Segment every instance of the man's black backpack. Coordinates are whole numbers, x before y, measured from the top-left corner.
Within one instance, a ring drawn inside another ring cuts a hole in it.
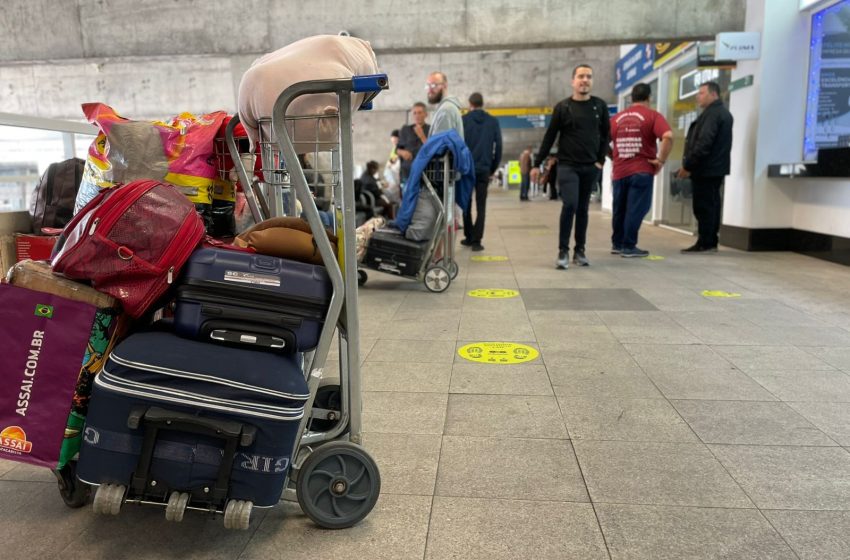
[[[49,165],[39,182],[33,194],[29,212],[31,217],[32,231],[37,234],[41,233],[42,228],[63,228],[72,218],[77,192],[81,182],[85,161],[78,157]]]

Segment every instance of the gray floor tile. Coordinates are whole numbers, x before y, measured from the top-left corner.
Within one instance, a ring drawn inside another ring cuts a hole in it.
[[[592,370],[585,370],[575,371],[569,368],[549,368],[549,373],[554,387],[555,393],[559,398],[587,398],[591,399],[606,398],[641,399],[663,399],[663,395],[658,390],[649,378],[640,371],[623,373]]]
[[[775,345],[776,341],[768,330],[762,326],[748,325],[722,325],[709,323],[701,325],[692,325],[685,328],[703,343],[709,345]]]
[[[850,454],[842,448],[822,447],[782,447],[710,445],[712,451],[760,509],[850,509]]]
[[[671,402],[704,443],[766,445],[793,445],[834,446],[838,444],[783,402],[716,401],[704,400],[680,400]]]
[[[367,356],[367,361],[400,362],[433,363],[449,363],[453,362],[455,345],[454,341],[430,341],[408,340],[378,340]]]
[[[627,442],[576,440],[574,446],[591,498],[595,502],[742,508],[754,507],[752,503],[740,488],[703,444]]]
[[[489,438],[458,436],[444,436],[436,488],[436,496],[453,496],[554,501],[589,502],[588,496],[570,442],[566,440],[545,439]]]
[[[9,461],[7,470],[0,477],[1,480],[12,481],[41,482],[56,484],[57,480],[50,469],[44,467]]]
[[[800,349],[790,346],[728,346],[719,345],[711,347],[740,369],[745,371],[760,370],[790,370],[794,369],[809,370],[833,370],[833,367]]]
[[[412,309],[402,306],[397,309],[392,317],[393,321],[411,321],[440,322],[451,323],[456,325],[459,323],[460,317],[462,311],[461,307],[451,308],[423,308]]]
[[[558,401],[571,439],[670,442],[695,442],[699,441],[690,428],[668,402],[662,399],[575,398],[559,397]]]
[[[788,402],[787,404],[839,444],[843,446],[850,446],[850,403],[795,402]]]
[[[687,330],[678,326],[656,326],[652,325],[634,326],[625,326],[615,325],[609,327],[614,336],[622,343],[653,344],[666,344],[670,345],[691,344],[699,344],[701,341]]]
[[[537,339],[525,313],[510,316],[506,316],[498,312],[464,311],[461,317],[459,330],[456,338],[463,340],[502,341],[521,342],[533,342]]]
[[[468,560],[493,560],[531,558],[542,560],[591,560],[609,558],[592,507],[588,504],[438,497],[434,501],[425,560],[463,559]]]
[[[527,288],[522,290],[522,297],[528,310],[604,310],[627,311],[653,311],[657,309],[632,289],[604,289],[592,288],[570,289],[544,289]]]
[[[801,560],[845,560],[850,557],[850,511],[790,511],[766,510],[762,512],[794,550]]]
[[[370,559],[383,560],[420,560],[424,555],[432,497],[428,496],[418,496],[383,494],[369,516],[359,524],[349,529],[331,531],[319,528],[301,513],[297,505],[286,504],[271,511],[239,558],[243,560],[263,560],[271,558],[283,558],[297,560],[313,560],[319,555],[324,558],[356,560]]]
[[[724,368],[729,366],[729,362],[706,345],[701,345],[624,344],[626,349],[640,366],[646,370],[683,370]]]
[[[443,434],[448,395],[431,393],[389,392],[364,392],[362,400],[362,424],[364,432],[422,434]]]
[[[797,558],[777,533],[757,510],[608,504],[596,504],[596,510],[611,556],[612,560],[649,559],[653,560],[750,559],[774,560],[785,559],[792,560]]]
[[[850,348],[844,347],[807,347],[802,349],[823,361],[850,374]]]
[[[522,364],[493,366],[488,364],[470,363],[454,363],[451,375],[450,393],[487,394],[523,395],[538,395],[549,396],[553,395],[552,387],[545,367],[541,364],[529,365]]]
[[[571,310],[567,311],[559,310],[528,310],[528,318],[534,327],[541,326],[606,326],[597,312],[591,311],[579,311]],[[650,313],[648,312],[638,312],[641,313]]]
[[[729,400],[756,401],[776,401],[776,397],[744,373],[727,364],[726,366],[717,368],[692,370],[688,368],[656,370],[647,368],[646,372],[648,376],[668,399]]]
[[[674,327],[679,326],[668,314],[660,311],[607,311],[601,310],[596,313],[605,325],[609,327],[649,327],[653,328],[664,327]]]
[[[363,436],[362,444],[378,463],[381,479],[381,493],[386,494],[408,494],[433,495],[441,446],[441,435],[399,434],[367,433]]]
[[[7,473],[16,467],[19,463],[10,460],[0,459],[0,479]]]
[[[452,364],[448,363],[379,362],[366,362],[361,369],[363,391],[425,392],[435,392],[444,393],[448,391],[452,370]]]
[[[784,325],[778,326],[778,323],[766,328],[774,338],[777,343],[783,343],[800,347],[845,347],[845,351],[850,350],[850,332],[839,327],[821,326],[790,326]]]
[[[405,320],[380,321],[361,324],[361,332],[363,336],[384,340],[413,340],[424,341],[429,340],[454,341],[457,337],[459,319],[449,320],[434,320],[428,321],[403,319]]]
[[[577,325],[561,325],[550,322],[544,324],[538,323],[534,325],[534,332],[537,340],[542,347],[552,347],[565,346],[574,347],[583,344],[593,344],[598,343],[617,344],[618,340],[606,326],[602,325],[581,326]]]
[[[566,439],[568,436],[555,398],[542,396],[470,395],[451,394],[449,400],[445,431],[445,435],[460,435],[529,438]]]
[[[543,359],[547,367],[566,367],[580,369],[589,368],[599,368],[610,371],[622,371],[633,370],[637,364],[623,346],[618,343],[576,343],[568,341],[555,345],[541,346]]]
[[[786,401],[833,402],[850,402],[850,376],[837,371],[814,371],[788,370],[786,371],[753,371],[749,373],[752,378],[780,399]]]

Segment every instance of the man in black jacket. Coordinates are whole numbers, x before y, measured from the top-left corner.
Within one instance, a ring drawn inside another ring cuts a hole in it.
[[[609,139],[609,117],[607,105],[602,99],[590,95],[593,82],[593,72],[590,66],[582,64],[573,69],[572,80],[573,93],[570,97],[561,101],[554,107],[551,121],[535,160],[535,168],[540,166],[548,156],[555,140],[559,135],[557,178],[558,188],[563,204],[560,219],[558,269],[567,269],[569,262],[569,238],[575,218],[575,239],[573,263],[579,266],[588,266],[585,250],[589,205],[592,188],[607,155]],[[540,172],[538,168],[532,169],[532,181],[537,181]]]
[[[693,246],[683,249],[682,253],[697,253],[716,252],[722,211],[721,190],[725,176],[730,173],[730,158],[732,143],[733,118],[720,99],[720,86],[715,82],[708,82],[701,85],[696,95],[697,105],[704,110],[697,119],[689,128],[686,139],[682,168],[677,171],[677,178],[690,178],[693,186],[693,213],[698,222],[698,240]]]
[[[470,111],[462,117],[465,141],[472,154],[475,170],[475,195],[476,217],[473,224],[471,206],[463,213],[464,235],[465,239],[461,241],[462,245],[471,246],[472,251],[481,251],[485,248],[481,245],[484,229],[487,191],[491,177],[500,165],[502,150],[502,137],[498,120],[483,110],[483,96],[476,92],[469,96]]]

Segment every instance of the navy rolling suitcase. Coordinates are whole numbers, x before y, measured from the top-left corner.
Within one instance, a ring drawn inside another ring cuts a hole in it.
[[[406,239],[399,231],[386,231],[378,230],[371,236],[363,261],[365,265],[376,270],[402,276],[414,277],[418,274],[428,246],[428,241],[414,241]]]
[[[202,340],[251,345],[260,348],[289,352],[309,350],[316,347],[332,293],[332,286],[325,267],[275,257],[227,249],[205,248],[194,252],[187,263],[184,274],[177,289],[177,302],[174,319],[175,331],[182,336]]]
[[[282,493],[308,395],[307,384],[295,356],[214,345],[182,338],[167,332],[145,332],[132,335],[116,347],[95,382],[77,470],[78,477],[89,484],[113,484],[126,486],[128,498],[164,501],[171,492],[189,492],[193,503],[221,506],[226,500],[247,500],[260,507],[275,506]]]

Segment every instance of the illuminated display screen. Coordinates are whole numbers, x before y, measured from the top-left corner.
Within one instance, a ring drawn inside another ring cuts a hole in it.
[[[812,19],[811,47],[804,145],[804,159],[808,161],[816,159],[818,148],[850,145],[850,0],[845,0],[828,8],[815,13]]]

